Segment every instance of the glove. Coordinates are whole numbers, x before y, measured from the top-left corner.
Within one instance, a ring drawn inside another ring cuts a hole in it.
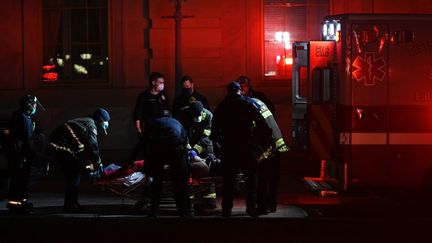
[[[198,155],[196,151],[193,149],[189,149],[187,153],[190,160],[191,159],[192,159]]]
[[[90,173],[90,177],[95,178],[99,178],[103,177],[104,173],[104,169],[102,164],[96,165],[97,168],[92,172]]]

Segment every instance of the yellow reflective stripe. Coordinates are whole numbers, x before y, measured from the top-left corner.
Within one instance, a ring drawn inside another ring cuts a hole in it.
[[[199,154],[203,152],[203,149],[200,145],[196,144],[192,147],[197,151],[198,155]]]
[[[22,202],[18,201],[15,201],[11,200],[7,202],[10,204],[15,205],[22,205]]]
[[[187,145],[187,149],[192,149],[191,145],[188,143]]]
[[[289,148],[285,145],[282,146],[277,149],[277,150],[282,153],[282,152],[286,152],[289,151]]]
[[[204,120],[206,118],[207,114],[206,112],[202,111],[201,114],[202,120]]]
[[[285,143],[283,139],[284,138],[280,138],[274,143],[276,143],[276,147],[279,152],[285,152],[289,151],[289,149]]]
[[[269,110],[265,110],[265,111],[260,114],[263,116],[264,120],[265,119],[271,116],[272,116],[272,114]]]
[[[208,129],[204,129],[203,132],[204,135],[209,136],[210,136],[211,132],[212,131]]]
[[[83,149],[84,147],[84,146],[80,141],[79,139],[75,134],[72,128],[66,123],[65,122],[65,127],[67,128],[71,135],[76,141],[78,144],[79,149]]]
[[[277,148],[278,147],[279,147],[285,144],[284,140],[282,139],[284,138],[279,138],[275,143]]]
[[[203,198],[210,199],[216,199],[216,193],[212,193],[208,194],[204,196],[203,197]]]
[[[49,144],[57,150],[62,150],[71,154],[74,154],[72,150],[73,149],[71,149],[67,147],[58,145],[52,142]]]

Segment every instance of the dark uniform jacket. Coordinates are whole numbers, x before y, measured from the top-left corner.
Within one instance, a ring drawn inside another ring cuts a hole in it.
[[[145,90],[139,94],[138,98],[137,98],[133,116],[134,121],[139,120],[144,127],[154,120],[160,117],[163,110],[169,110],[169,102],[165,92],[163,91],[159,92],[157,95],[153,95],[149,90]]]
[[[277,151],[281,153],[289,150],[283,139],[281,131],[272,113],[269,109],[264,102],[256,98],[249,98],[252,99],[252,100],[259,111],[261,115],[265,120],[268,126],[272,131],[271,138],[272,136],[273,143],[268,145],[272,146],[269,149],[273,151]],[[269,153],[272,151],[268,151]]]
[[[265,104],[273,115],[275,114],[275,107],[274,105],[268,97],[262,92],[256,91],[251,87],[250,86],[247,96],[251,97],[252,98],[256,98],[265,103]]]
[[[93,119],[89,117],[85,117],[83,118],[78,118],[70,120],[66,122],[62,125],[58,127],[51,133],[50,138],[50,144],[52,148],[58,151],[66,152],[77,158],[80,162],[84,162],[90,160],[94,164],[99,164],[100,162],[98,141],[97,138],[97,128],[95,123]]]
[[[264,137],[268,137],[271,132],[263,118],[253,105],[244,100],[242,96],[238,95],[228,95],[217,107],[214,112],[213,122],[211,132],[211,137],[214,142],[218,142],[221,146],[222,150],[222,154],[227,153],[250,153],[250,151],[254,151],[258,141]]]
[[[18,156],[22,158],[27,158],[27,159],[36,155],[36,152],[32,142],[32,138],[34,133],[35,128],[35,124],[32,119],[30,115],[27,114],[20,110],[18,110],[12,114],[9,124],[9,133],[5,139],[5,148],[6,156]]]
[[[173,116],[174,118],[178,118],[181,111],[187,108],[192,102],[196,101],[200,101],[207,110],[211,110],[210,109],[207,99],[204,96],[199,93],[195,91],[193,93],[188,95],[182,94],[175,98],[174,102],[173,103]]]
[[[158,143],[163,144],[166,146],[176,146],[178,145],[186,147],[187,139],[186,133],[183,127],[180,122],[173,118],[169,117],[160,117],[152,122],[148,131],[150,142],[153,144]]]
[[[213,154],[213,144],[210,138],[212,123],[213,114],[208,110],[204,108],[201,114],[202,119],[201,122],[195,122],[190,118],[186,120],[180,120],[186,130],[189,141],[190,148],[195,149],[200,156],[205,155]]]

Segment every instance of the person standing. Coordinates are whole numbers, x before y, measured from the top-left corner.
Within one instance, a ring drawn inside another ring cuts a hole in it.
[[[182,125],[175,119],[170,116],[169,112],[164,112],[162,117],[156,119],[147,126],[148,132],[148,143],[149,149],[146,154],[147,159],[144,164],[144,173],[152,178],[150,193],[150,206],[149,217],[156,217],[158,213],[161,194],[164,170],[165,164],[169,165],[169,168],[174,190],[174,197],[176,202],[177,212],[180,217],[191,217],[190,202],[187,183],[189,178],[189,172],[187,156],[187,138],[186,133]]]
[[[267,96],[262,92],[257,91],[252,87],[251,80],[245,76],[241,76],[237,79],[241,86],[242,93],[249,102],[254,104],[272,130],[272,136],[275,143],[271,145],[272,149],[266,158],[263,158],[258,167],[258,211],[260,215],[265,215],[269,212],[276,212],[277,208],[277,194],[279,186],[279,182],[280,174],[279,176],[280,164],[280,154],[289,150],[283,140],[281,132],[274,118],[275,110],[275,106]]]
[[[265,94],[265,93],[257,91],[252,86],[250,78],[246,76],[240,76],[237,80],[237,81],[241,86],[243,96],[247,96],[252,98],[256,98],[260,100],[265,103],[265,104],[273,115],[275,115],[275,107],[273,103],[271,101]]]
[[[28,188],[30,176],[30,171],[31,167],[35,161],[37,152],[34,144],[32,141],[35,129],[35,123],[33,118],[36,114],[38,104],[44,109],[35,95],[27,94],[20,99],[19,104],[19,109],[13,113],[9,123],[9,133],[7,136],[5,146],[5,154],[8,164],[10,176],[9,199],[7,203],[7,208],[12,212],[25,213],[33,208],[33,204],[28,202]]]
[[[284,141],[279,127],[273,115],[263,101],[256,98],[244,97],[256,106],[261,115],[265,120],[268,126],[272,131],[271,138],[271,142],[266,141],[258,146],[260,153],[258,157],[258,182],[257,205],[258,215],[265,215],[269,212],[276,212],[277,208],[277,195],[279,186],[279,182],[280,174],[279,176],[280,164],[280,155],[290,150]]]
[[[110,115],[104,108],[99,108],[89,117],[76,118],[68,121],[56,128],[50,135],[50,152],[58,163],[62,166],[65,178],[65,189],[64,206],[63,211],[66,213],[78,213],[86,210],[79,204],[78,195],[81,171],[103,174],[103,166],[100,157],[97,135],[99,130],[103,131],[106,135],[109,124]]]
[[[214,144],[220,144],[222,157],[221,157],[223,181],[223,187],[222,216],[227,217],[231,216],[233,204],[233,191],[235,178],[241,170],[246,178],[246,213],[253,217],[259,216],[256,209],[256,180],[257,164],[256,145],[260,138],[271,133],[262,117],[255,107],[242,98],[240,84],[236,82],[230,82],[227,87],[227,94],[223,101],[218,105],[214,112],[213,123],[211,133],[211,138]]]
[[[164,76],[160,73],[156,72],[152,72],[149,77],[149,84],[148,88],[139,94],[137,98],[134,110],[133,117],[134,123],[138,136],[138,142],[133,152],[132,157],[132,161],[134,161],[138,158],[139,154],[143,152],[142,150],[146,148],[145,144],[147,140],[146,135],[146,130],[150,123],[161,116],[163,110],[169,110],[169,101],[167,96],[164,90],[165,86]]]
[[[183,76],[181,81],[182,83],[182,90],[181,94],[174,99],[173,106],[173,117],[177,119],[179,119],[180,112],[183,110],[187,109],[187,108],[192,102],[196,101],[200,101],[204,107],[206,109],[210,111],[209,103],[208,102],[206,97],[196,91],[192,77],[185,75],[187,76]]]

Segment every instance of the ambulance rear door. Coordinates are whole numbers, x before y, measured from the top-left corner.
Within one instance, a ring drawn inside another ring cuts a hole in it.
[[[333,65],[335,58],[335,41],[309,41],[309,55],[310,59],[309,64],[308,95],[308,106],[307,110],[308,122],[308,156],[311,161],[315,163],[318,173],[321,160],[326,160],[330,166],[334,165],[334,153],[337,144],[336,121],[336,110],[337,94],[336,89],[337,83],[336,75],[334,74]],[[328,171],[332,171],[331,167]]]

